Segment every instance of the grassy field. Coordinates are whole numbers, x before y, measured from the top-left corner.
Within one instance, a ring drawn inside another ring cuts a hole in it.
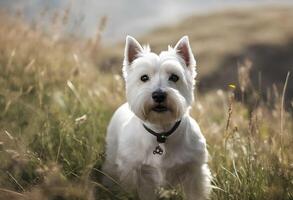
[[[101,186],[100,179],[104,174],[100,171],[104,156],[104,140],[106,128],[113,111],[124,101],[124,85],[117,65],[121,62],[122,49],[117,47],[112,51],[104,49],[94,40],[85,42],[71,39],[56,39],[28,26],[23,22],[1,15],[0,20],[0,180],[0,200],[83,200],[106,199],[136,199],[135,194],[128,194],[123,190],[113,191]],[[293,200],[293,116],[285,109],[285,104],[289,101],[285,94],[292,94],[284,89],[292,87],[291,77],[286,85],[286,73],[279,82],[280,88],[275,85],[265,101],[262,97],[263,90],[249,77],[255,66],[247,61],[237,67],[237,75],[229,81],[230,87],[225,82],[212,90],[197,92],[196,101],[193,106],[192,114],[199,123],[203,132],[207,139],[214,187],[211,198],[215,200],[237,200],[241,199],[258,200]],[[217,71],[216,66],[224,58],[251,45],[261,42],[268,44],[275,43],[279,45],[286,43],[293,35],[292,23],[288,22],[293,12],[283,8],[267,10],[267,15],[258,13],[251,17],[251,11],[232,12],[192,18],[184,23],[185,29],[167,28],[161,29],[141,39],[155,44],[155,50],[161,49],[161,45],[167,45],[169,41],[176,41],[182,34],[188,34],[198,54],[199,63],[207,68],[199,67],[200,79]],[[242,19],[246,19],[244,28],[247,24],[254,30],[248,33],[241,29],[234,30],[233,35],[219,36],[229,29],[230,20],[234,20],[234,24],[240,23]],[[183,199],[178,188],[159,191],[161,199]],[[212,42],[199,45],[198,33],[205,37],[222,38],[216,50]],[[271,27],[272,17],[276,27],[272,30],[267,28],[267,34],[262,34],[257,28]],[[197,31],[198,23],[209,23],[209,29]],[[218,29],[219,23],[227,23],[227,28]],[[239,101],[234,98],[239,94],[247,97]],[[235,42],[226,44],[223,38]],[[108,63],[103,59],[103,55],[107,55]],[[278,16],[284,16],[281,24]],[[209,52],[212,58],[205,57]]]

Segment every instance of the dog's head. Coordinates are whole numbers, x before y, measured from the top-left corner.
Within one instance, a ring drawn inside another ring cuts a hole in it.
[[[123,67],[123,73],[126,83],[126,97],[132,111],[141,119],[148,122],[157,124],[160,123],[170,123],[180,119],[189,109],[194,98],[193,93],[196,73],[195,68],[196,63],[187,36],[181,38],[174,48],[169,47],[167,51],[163,51],[158,55],[150,51],[148,46],[142,47],[133,37],[127,36],[126,43]]]

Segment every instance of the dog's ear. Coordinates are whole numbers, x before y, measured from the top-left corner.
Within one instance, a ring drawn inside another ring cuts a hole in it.
[[[139,55],[143,50],[142,46],[139,43],[136,39],[130,36],[127,36],[126,38],[126,42],[124,56],[124,62],[128,65],[130,65]]]
[[[176,52],[184,61],[187,67],[195,67],[196,63],[190,46],[188,36],[183,36],[178,42],[175,47]]]

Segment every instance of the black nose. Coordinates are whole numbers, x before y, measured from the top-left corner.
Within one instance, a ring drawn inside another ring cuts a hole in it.
[[[158,103],[162,103],[166,98],[167,95],[166,92],[165,92],[160,89],[158,90],[157,90],[152,93],[152,97],[154,101],[154,102]]]

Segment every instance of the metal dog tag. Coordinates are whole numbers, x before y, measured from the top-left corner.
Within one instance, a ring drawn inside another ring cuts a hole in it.
[[[158,146],[156,146],[155,150],[153,152],[154,156],[156,154],[162,155],[163,154],[163,150],[160,146],[159,144]]]

